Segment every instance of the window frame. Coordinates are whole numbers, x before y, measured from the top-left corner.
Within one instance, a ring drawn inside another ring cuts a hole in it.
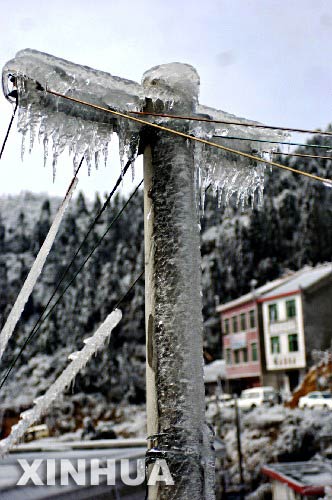
[[[247,329],[246,313],[241,313],[240,316],[240,331],[243,331]]]
[[[239,331],[238,326],[239,326],[238,323],[238,317],[239,316],[235,315],[233,316],[232,317],[232,331],[233,333],[237,333]]]
[[[269,321],[270,323],[277,322],[278,320],[278,305],[277,303],[273,303],[268,305],[268,313]],[[275,312],[275,318],[272,318],[273,315],[271,313],[273,309]]]
[[[299,338],[298,333],[291,333],[293,334],[288,334],[288,351],[293,353],[294,352],[299,352]],[[297,348],[298,349],[291,349],[291,338],[295,339],[295,344]]]
[[[224,335],[229,335],[230,331],[230,323],[229,318],[225,318],[223,322],[224,330]]]
[[[251,361],[255,362],[258,361],[258,341],[257,343],[256,341],[251,343]],[[255,358],[254,355],[254,351],[255,353]],[[255,345],[255,349],[254,347]]]
[[[296,300],[294,299],[289,299],[291,300],[286,300],[285,304],[286,310],[286,315],[287,319],[290,319],[296,317],[297,313],[296,308]],[[291,309],[292,311],[292,306],[294,307],[293,312],[295,313],[291,315],[289,313],[289,309]]]
[[[234,355],[234,364],[240,364],[240,349],[236,349],[233,351]]]
[[[250,328],[256,328],[256,318],[255,309],[251,309],[249,312],[249,322]]]
[[[270,344],[271,354],[273,355],[282,353],[281,352],[281,348],[280,337],[277,335],[275,335],[270,337]],[[277,345],[278,347],[277,351],[274,351],[274,345]],[[277,342],[272,342],[275,340],[277,340]]]

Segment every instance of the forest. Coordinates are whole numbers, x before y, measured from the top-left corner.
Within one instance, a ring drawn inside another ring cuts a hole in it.
[[[202,279],[203,294],[204,352],[207,361],[222,357],[219,321],[215,311],[216,306],[249,291],[254,279],[258,286],[281,275],[287,270],[296,270],[307,264],[312,265],[332,260],[332,190],[322,183],[275,168],[265,167],[264,207],[246,207],[243,211],[232,200],[229,206],[219,208],[216,198],[207,192],[205,210],[201,222]],[[68,354],[81,348],[83,339],[91,335],[123,296],[144,267],[143,215],[143,192],[139,191],[110,230],[58,304],[27,345],[1,391],[1,404],[7,407],[27,407],[36,396],[40,396],[66,365]],[[122,301],[123,319],[113,333],[109,347],[95,358],[76,380],[69,399],[81,394],[93,397],[105,408],[108,402],[141,404],[145,398],[144,277]],[[40,194],[24,193],[18,196],[0,198],[0,323],[2,327],[51,224],[52,218],[61,200]],[[104,201],[97,194],[94,203],[86,200],[83,193],[79,193],[72,201],[39,281],[26,307],[2,362],[2,374],[17,354],[42,312],[58,282]],[[306,146],[297,149],[295,154],[324,156],[324,158],[278,155],[274,160],[298,169],[332,179],[332,165],[328,149],[318,150],[314,145],[331,146],[331,139],[317,134],[309,139]],[[111,223],[126,200],[117,194],[96,224],[56,295],[57,298]]]

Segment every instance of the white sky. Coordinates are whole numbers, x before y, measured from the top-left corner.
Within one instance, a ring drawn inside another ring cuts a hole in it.
[[[21,49],[29,47],[140,82],[144,71],[155,65],[175,61],[190,63],[198,69],[201,79],[201,103],[268,124],[308,128],[325,127],[332,121],[332,66],[330,61],[332,45],[332,0],[208,0],[204,2],[195,0],[93,0],[79,0],[47,2],[18,0],[12,4],[3,2],[0,23],[0,63],[1,67]],[[51,167],[44,169],[42,150],[36,148],[30,158],[27,154],[22,164],[20,157],[20,138],[14,127],[0,163],[0,193],[18,193],[23,190],[63,195],[72,175],[72,163],[65,154],[60,157],[56,181],[53,185]],[[81,178],[79,188],[92,198],[95,191],[109,192],[119,173],[119,162],[115,150],[107,167]],[[11,114],[11,105],[0,95],[0,144],[3,139]],[[130,182],[123,187],[127,191],[133,188]],[[142,173],[138,171],[137,182]]]

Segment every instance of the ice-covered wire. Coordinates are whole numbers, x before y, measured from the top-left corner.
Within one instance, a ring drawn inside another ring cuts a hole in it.
[[[0,333],[0,360],[20,318],[26,304],[40,275],[42,271],[49,253],[52,247],[65,213],[77,184],[78,180],[75,176],[70,186],[63,201],[60,206],[56,214],[52,224],[24,283],[2,329]]]
[[[83,341],[85,345],[82,349],[69,355],[70,363],[50,387],[43,396],[37,398],[34,402],[34,406],[30,409],[22,413],[20,421],[12,427],[10,435],[0,442],[0,455],[8,453],[13,446],[23,437],[27,429],[38,421],[48,410],[50,406],[72,383],[77,375],[87,364],[93,356],[102,349],[109,338],[113,330],[121,320],[122,314],[119,309],[115,309],[106,319],[91,338],[87,338]]]
[[[218,144],[214,142],[179,131],[151,122],[146,121],[112,109],[102,107],[61,93],[46,89],[47,92],[51,94],[68,100],[74,102],[85,105],[92,108],[123,118],[167,132],[191,140],[231,153],[235,155],[244,157],[254,161],[279,168],[322,182],[327,186],[332,188],[332,179],[325,178],[284,165],[244,152]]]
[[[44,317],[44,315],[46,310],[51,301],[51,298],[44,308],[42,313],[27,337],[19,351],[11,363],[0,383],[0,390],[8,378],[12,370],[24,351],[26,347],[39,330],[41,326],[52,313],[55,308],[84,267],[107,234],[113,225],[119,218],[137,192],[143,182],[143,178],[132,194],[128,199],[121,209],[113,219],[107,229],[99,239],[96,244],[66,286],[56,301]],[[132,287],[130,288],[117,304],[117,308],[130,291]],[[142,274],[135,280],[134,285],[142,275]],[[52,298],[55,296],[52,293]]]
[[[9,135],[14,119],[18,106],[18,100],[16,96],[16,102],[7,130],[3,143],[1,148],[0,155],[0,160],[2,156],[5,146],[7,142]]]
[[[50,297],[38,319],[33,329],[36,329],[38,325],[41,321],[44,314],[47,308],[50,304],[60,287],[68,273],[72,267],[75,261],[83,246],[87,240],[91,232],[94,228],[101,216],[104,212],[108,206],[114,194],[121,183],[125,174],[132,162],[131,160],[128,160],[122,172],[118,178],[111,192],[110,192],[103,205],[96,215],[84,237],[80,244],[74,253],[71,260],[63,272]],[[80,164],[78,168],[79,169],[81,165],[84,158],[83,156]]]
[[[252,138],[248,139],[248,138],[234,136],[220,135],[215,135],[212,137],[228,140],[238,140],[263,143],[280,144],[280,145],[295,146],[304,147],[308,148],[308,147],[327,150],[331,150],[332,149],[332,145],[325,146],[325,145],[312,144],[308,144],[291,142],[287,142],[268,140],[258,139]]]
[[[132,161],[128,161],[123,171],[117,180],[112,190],[106,199],[104,204],[98,212],[85,235],[82,241],[75,252],[70,262],[65,269],[54,289],[48,301],[33,328],[34,331],[41,321],[47,308],[50,304],[60,287],[72,266],[83,246],[97,222],[107,207],[110,201],[121,182]],[[82,164],[85,156],[83,156],[75,173],[75,175],[66,193],[66,198],[74,183]],[[1,332],[0,337],[0,359],[1,359],[5,346],[2,349]],[[8,337],[8,333],[6,333],[8,320],[4,328],[6,335],[4,334],[6,339]],[[35,266],[39,256],[42,252],[45,242],[39,253],[34,266]],[[28,283],[30,283],[29,277],[32,270],[31,270],[27,279]],[[19,299],[21,295],[21,291],[15,305],[18,301],[20,305]],[[53,231],[52,227],[49,232]],[[61,211],[62,204],[60,208]],[[26,303],[26,300],[23,305]],[[14,326],[15,327],[17,320]],[[52,226],[53,228],[54,222]],[[7,345],[8,339],[6,343]],[[25,284],[22,289],[24,288]]]
[[[266,151],[263,153],[276,155],[289,156],[300,157],[318,159],[323,160],[332,160],[332,156],[311,155],[310,154],[290,153],[283,152],[279,151],[270,152]]]
[[[183,120],[192,121],[204,122],[211,123],[217,123],[229,125],[234,125],[244,127],[259,128],[264,129],[285,131],[292,132],[306,133],[318,135],[332,136],[332,132],[323,131],[298,128],[283,127],[271,126],[262,124],[254,123],[246,123],[234,121],[215,119],[200,117],[176,115],[169,114],[148,112],[142,111],[128,111],[129,114],[136,114],[140,115],[160,117]]]

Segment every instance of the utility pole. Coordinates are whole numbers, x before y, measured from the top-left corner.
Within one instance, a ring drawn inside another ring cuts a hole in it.
[[[165,486],[161,482],[159,488],[150,488],[149,498],[200,499],[214,497],[213,492],[205,492],[206,461],[210,452],[205,445],[206,437],[203,371],[203,333],[200,258],[200,235],[194,179],[194,146],[181,137],[171,137],[163,131],[154,131],[148,135],[148,145],[144,153],[145,207],[146,292],[147,384],[148,436],[155,436],[156,445],[148,456],[152,456],[155,451],[164,455],[174,481],[174,486]],[[176,86],[171,90],[174,97],[172,113],[194,113],[198,94],[183,96]],[[186,78],[197,82],[196,93],[199,79],[195,70],[187,65],[178,64],[177,73],[182,71],[181,84],[188,89]],[[188,124],[174,121],[166,124],[172,128],[188,134]],[[143,85],[153,80],[154,69],[151,76],[149,72],[144,75]],[[157,72],[167,75],[170,71],[164,64]],[[157,84],[163,86],[164,80],[159,77]]]
[[[195,148],[192,141],[145,125],[135,125],[141,136],[140,152],[144,152],[144,206],[145,240],[147,382],[147,423],[151,446],[147,453],[147,464],[158,458],[165,458],[175,484],[170,487],[162,483],[155,487],[149,487],[149,500],[214,500],[214,468],[213,439],[205,423],[203,371],[203,334],[201,280],[200,236],[194,160]],[[15,76],[24,77],[25,93],[21,93],[20,106],[37,110],[39,115],[68,115],[68,120],[83,119],[90,123],[96,121],[103,136],[109,125],[121,136],[122,125],[116,117],[47,94],[47,88],[87,101],[108,109],[121,109],[124,113],[142,108],[142,100],[147,111],[156,111],[222,120],[229,119],[244,123],[253,123],[198,104],[199,76],[194,68],[186,64],[174,63],[153,68],[144,74],[142,85],[28,49],[18,53],[15,59],[8,62],[3,71],[3,82]],[[167,127],[189,134],[190,120],[177,121],[171,118],[166,121]],[[248,139],[247,152],[251,152],[250,138],[270,138],[269,132],[249,131],[245,131]],[[4,84],[5,96],[9,97],[10,93]],[[72,136],[68,141],[75,152]],[[232,157],[231,168],[236,164]],[[231,125],[221,125],[231,130]]]

